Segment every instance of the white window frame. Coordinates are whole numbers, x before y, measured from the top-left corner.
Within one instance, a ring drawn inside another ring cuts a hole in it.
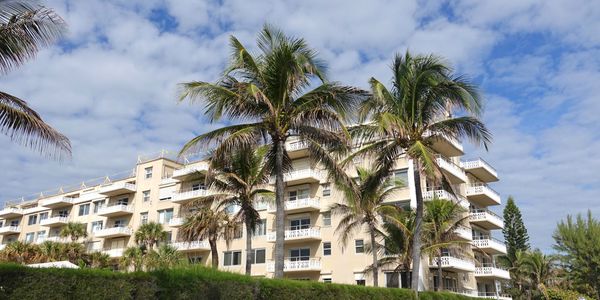
[[[364,254],[365,252],[365,247],[364,240],[362,239],[357,239],[356,238],[354,247],[355,249],[355,254]],[[361,251],[360,252],[357,250],[361,249]],[[359,244],[360,242],[360,246]]]
[[[150,190],[146,190],[142,192],[143,198],[143,202],[149,202],[150,200]]]
[[[152,178],[153,174],[153,167],[152,166],[144,168],[145,172],[145,179],[148,179]]]

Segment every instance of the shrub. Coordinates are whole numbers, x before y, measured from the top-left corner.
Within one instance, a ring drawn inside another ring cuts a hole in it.
[[[578,300],[583,299],[587,300],[587,299],[591,300],[592,299],[579,293],[574,291],[555,288],[552,288],[547,290],[549,300]]]

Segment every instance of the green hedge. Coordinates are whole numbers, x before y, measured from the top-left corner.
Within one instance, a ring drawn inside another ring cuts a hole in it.
[[[336,284],[327,284],[315,282],[287,280],[259,279],[231,273],[218,271],[201,267],[142,273],[118,273],[104,270],[84,269],[77,270],[67,269],[36,269],[13,265],[0,265],[0,299],[225,299],[229,300],[244,299],[328,299],[336,300],[349,299],[383,299],[414,300],[414,295],[411,290],[378,288]],[[459,300],[471,298],[449,293],[423,292],[420,299]]]

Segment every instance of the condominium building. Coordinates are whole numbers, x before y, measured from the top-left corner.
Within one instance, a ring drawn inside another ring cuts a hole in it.
[[[89,235],[85,242],[89,251],[102,251],[114,258],[120,257],[126,247],[135,245],[133,235],[138,226],[151,221],[161,223],[169,234],[167,240],[193,263],[210,264],[210,249],[207,241],[184,242],[177,231],[190,211],[185,211],[184,204],[212,192],[204,186],[204,176],[208,168],[207,161],[184,162],[159,155],[153,158],[139,159],[135,169],[120,176],[110,176],[55,193],[19,203],[10,202],[0,213],[1,248],[12,241],[20,240],[33,243],[40,243],[47,240],[60,241],[59,232],[67,222],[86,223]],[[306,143],[297,140],[286,143],[287,152],[292,159],[293,171],[284,175],[286,200],[285,261],[284,273],[287,278],[362,285],[373,285],[373,277],[364,269],[372,263],[372,255],[365,253],[369,235],[362,231],[356,232],[347,244],[342,244],[336,231],[339,217],[330,213],[331,204],[344,201],[343,196],[327,179],[327,172],[309,161]],[[500,290],[501,282],[510,278],[508,272],[496,265],[495,256],[507,253],[504,243],[492,237],[492,231],[503,228],[503,220],[487,208],[500,203],[500,196],[486,184],[499,180],[496,171],[482,159],[462,160],[463,146],[452,138],[441,138],[432,146],[438,154],[437,162],[455,189],[454,194],[423,182],[425,201],[436,197],[450,199],[462,205],[468,215],[468,225],[457,230],[458,236],[468,242],[458,249],[444,250],[441,259],[444,287],[448,290],[486,298],[505,299]],[[262,219],[261,225],[254,229],[252,275],[257,276],[272,277],[274,269],[274,230],[275,206],[268,202],[260,202],[256,205]],[[243,273],[246,255],[243,229],[229,245],[222,241],[218,243],[220,269]],[[407,183],[406,188],[395,192],[389,201],[402,205],[416,206],[412,164],[408,159],[401,158],[397,162],[395,176]],[[437,259],[424,256],[421,263],[420,284],[423,289],[431,289],[438,284],[437,271]],[[393,267],[380,269],[379,286],[390,287],[407,287],[409,274],[395,272]],[[354,164],[366,166],[369,162],[356,160]]]

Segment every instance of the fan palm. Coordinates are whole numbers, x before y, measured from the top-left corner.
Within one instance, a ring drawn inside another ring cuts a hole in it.
[[[15,262],[19,264],[26,264],[35,262],[39,255],[39,248],[35,245],[29,243],[25,243],[20,241],[16,241],[8,244],[5,247],[1,252],[3,260],[11,262]]]
[[[50,241],[46,241],[39,245],[40,255],[42,259],[46,262],[50,262],[59,261],[63,259],[64,255],[63,246],[59,243]]]
[[[162,224],[157,223],[153,222],[149,222],[140,226],[135,233],[135,242],[139,245],[145,246],[144,247],[147,252],[155,248],[154,247],[157,243],[166,239],[168,234],[163,228]]]
[[[444,290],[444,283],[442,279],[442,253],[443,249],[447,249],[470,243],[459,240],[456,230],[460,227],[463,226],[469,216],[464,214],[467,211],[458,204],[448,200],[438,198],[425,202],[424,229],[424,246],[423,250],[437,256],[437,269],[438,285],[435,290]]]
[[[289,37],[275,28],[265,25],[257,40],[259,54],[251,54],[235,37],[231,37],[232,54],[229,65],[221,79],[215,83],[195,81],[182,84],[180,100],[188,99],[192,101],[205,100],[206,113],[211,121],[217,121],[223,117],[233,120],[250,121],[247,123],[232,125],[203,134],[189,141],[181,150],[181,154],[218,143],[214,155],[221,157],[228,155],[233,149],[243,145],[262,143],[269,145],[267,159],[270,169],[275,176],[276,212],[275,228],[276,232],[274,277],[278,278],[283,276],[284,251],[284,173],[291,169],[291,162],[284,148],[289,137],[295,136],[306,142],[310,153],[315,155],[321,147],[332,148],[343,148],[349,145],[349,137],[342,121],[366,92],[357,89],[326,81],[324,64],[303,39]]]
[[[398,180],[394,180],[388,177],[383,177],[380,172],[373,172],[369,170],[361,168],[356,168],[358,176],[358,180],[352,180],[345,172],[341,172],[336,175],[331,176],[337,179],[334,181],[336,186],[344,195],[345,203],[335,203],[331,206],[331,210],[334,215],[340,216],[340,220],[335,231],[339,234],[339,238],[343,247],[351,236],[365,226],[370,237],[370,248],[376,249],[376,236],[378,231],[378,227],[382,221],[382,215],[388,215],[397,212],[399,208],[391,204],[385,202],[397,190],[404,187],[404,184]],[[374,286],[378,286],[378,260],[376,251],[372,251],[372,258],[373,259],[372,268]]]
[[[120,263],[123,268],[133,267],[133,271],[141,271],[144,265],[144,255],[142,250],[140,247],[132,246],[134,247],[129,247],[124,250],[123,255],[120,260]]]
[[[245,271],[246,275],[251,275],[252,245],[252,237],[254,230],[260,221],[260,216],[255,207],[256,201],[265,197],[272,196],[272,191],[263,188],[269,181],[269,171],[264,159],[267,150],[266,146],[257,148],[245,148],[235,149],[227,157],[211,159],[211,166],[207,178],[207,182],[214,194],[199,199],[190,203],[192,207],[206,202],[211,203],[218,203],[217,209],[235,206],[240,208],[232,218],[234,222],[244,223],[246,231],[246,262]]]
[[[444,137],[461,138],[465,137],[476,143],[483,144],[486,149],[491,137],[485,125],[477,118],[483,109],[477,88],[462,76],[454,75],[452,69],[436,56],[412,56],[408,52],[403,56],[398,54],[394,59],[392,69],[393,74],[391,90],[374,78],[369,79],[373,96],[362,103],[359,109],[359,120],[362,124],[354,128],[355,135],[364,145],[354,155],[376,154],[375,165],[383,172],[389,172],[398,158],[405,155],[413,164],[416,199],[416,212],[415,229],[413,237],[413,265],[412,288],[418,291],[418,282],[421,252],[421,237],[423,214],[424,209],[421,182],[423,176],[432,181],[451,189],[437,165],[432,147],[435,141]],[[457,117],[447,114],[456,110],[466,115]]]
[[[62,229],[59,233],[60,237],[70,237],[72,241],[72,242],[76,242],[79,238],[83,237],[84,238],[88,236],[87,232],[86,225],[82,223],[76,222],[68,222]]]
[[[41,47],[49,46],[61,36],[66,28],[64,21],[53,10],[37,5],[34,1],[18,0],[0,1],[0,73],[4,74],[33,58]],[[4,92],[0,92],[0,131],[10,137],[11,140],[52,156],[71,155],[71,146],[69,140],[63,135],[44,122],[40,116],[22,99]]]
[[[187,217],[179,230],[181,236],[183,240],[188,241],[208,240],[211,249],[212,267],[216,269],[218,268],[219,262],[217,246],[217,240],[221,238],[225,240],[228,244],[234,237],[234,233],[239,227],[238,223],[233,221],[227,213],[223,210],[214,210],[208,205],[200,207],[193,215]]]
[[[61,249],[63,253],[69,261],[73,263],[78,264],[79,260],[82,258],[85,253],[85,247],[83,244],[75,242],[70,242],[72,243],[65,243],[61,244]]]
[[[166,269],[174,267],[179,264],[182,260],[182,255],[175,247],[165,244],[158,247],[157,251],[151,250],[147,257],[146,265],[148,270],[159,269]]]
[[[88,254],[87,256],[87,264],[92,268],[104,268],[108,266],[110,262],[110,255],[97,251]]]

